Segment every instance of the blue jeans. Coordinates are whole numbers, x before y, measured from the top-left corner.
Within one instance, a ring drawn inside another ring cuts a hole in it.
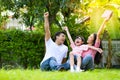
[[[85,70],[89,70],[89,69],[93,70],[94,68],[94,62],[91,55],[89,54],[83,58],[82,61],[81,68]],[[68,59],[66,63],[62,64],[62,67],[63,65],[65,69],[68,70],[70,69],[70,60]],[[74,56],[74,61],[76,65],[77,63],[77,56]],[[75,64],[74,69],[76,66]]]
[[[86,70],[90,70],[88,69],[93,70],[94,68],[94,62],[92,58],[92,55],[89,54],[85,56],[82,60],[81,68]]]
[[[62,65],[59,65],[59,67],[63,67],[65,71],[66,70],[69,70],[70,68],[70,63],[69,59],[65,62],[67,63],[63,63]]]
[[[43,71],[49,71],[56,70],[60,67],[59,66],[55,58],[53,57],[51,57],[49,58],[43,62],[40,66],[40,69]]]

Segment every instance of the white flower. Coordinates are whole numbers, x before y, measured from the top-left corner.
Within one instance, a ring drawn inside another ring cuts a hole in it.
[[[9,16],[13,16],[15,13],[9,10],[7,10],[7,15]]]
[[[58,20],[60,24],[61,25],[62,25],[66,22],[64,22],[64,17],[60,11],[57,13],[57,14],[59,18],[59,20]]]
[[[6,16],[7,14],[6,10],[5,12],[4,10],[2,13],[1,11],[1,16]]]

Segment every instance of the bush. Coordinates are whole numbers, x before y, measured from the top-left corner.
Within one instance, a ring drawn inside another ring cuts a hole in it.
[[[25,32],[17,30],[11,30],[9,31],[0,31],[0,36],[1,34],[0,39],[0,67],[6,67],[8,64],[8,66],[12,66],[12,68],[16,68],[20,67],[25,68],[39,68],[40,61],[42,60],[44,53],[44,35],[42,33],[38,32]]]

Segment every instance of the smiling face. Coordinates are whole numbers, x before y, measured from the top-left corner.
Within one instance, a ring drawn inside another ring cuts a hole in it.
[[[84,43],[80,37],[79,37],[75,39],[75,45],[78,46],[82,45]]]
[[[91,34],[88,38],[87,43],[89,44],[93,44],[94,40],[94,34]]]
[[[58,43],[59,44],[63,44],[65,40],[66,36],[65,38],[65,34],[61,33],[57,36],[56,35],[56,40]]]

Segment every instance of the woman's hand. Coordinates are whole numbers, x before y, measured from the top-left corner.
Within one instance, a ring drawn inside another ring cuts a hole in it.
[[[101,48],[97,48],[97,50],[99,53],[103,53],[103,50]]]

